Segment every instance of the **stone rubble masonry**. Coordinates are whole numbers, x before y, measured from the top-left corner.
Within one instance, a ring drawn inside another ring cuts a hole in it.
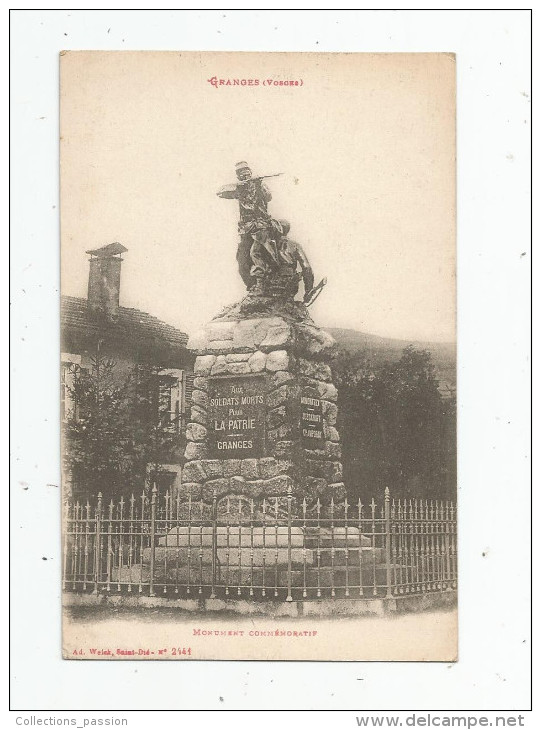
[[[317,326],[307,323],[290,323],[278,315],[249,319],[211,322],[190,339],[189,346],[197,355],[194,368],[194,387],[189,421],[186,431],[187,443],[181,485],[182,495],[211,502],[214,494],[220,499],[229,495],[241,495],[254,498],[284,496],[290,487],[297,498],[339,500],[345,496],[342,472],[340,439],[337,429],[337,391],[332,382],[332,372],[328,362],[335,347],[333,338]],[[248,375],[252,373],[263,375],[266,389],[266,417],[267,455],[260,458],[210,459],[208,444],[208,377]],[[300,397],[303,387],[315,389],[322,401],[324,439],[320,449],[310,450],[303,448],[300,431]]]
[[[275,350],[270,352],[267,358],[266,365],[266,369],[271,372],[282,371],[287,371],[289,367],[289,358],[288,353],[284,350]]]
[[[198,376],[206,376],[210,375],[211,369],[216,359],[216,355],[205,355],[197,357],[194,367],[194,373]]]
[[[208,382],[207,378],[203,377],[194,377],[193,384],[193,388],[205,391],[208,389]]]
[[[267,359],[267,354],[261,351],[257,351],[248,356],[248,364],[250,368],[251,372],[257,373],[261,372],[265,370]]]
[[[206,426],[207,420],[207,411],[204,409],[196,405],[192,405],[190,412],[190,421],[196,423]]]
[[[337,407],[335,403],[326,400],[322,400],[322,407],[323,413],[326,423],[333,426],[336,425],[337,419]]]
[[[332,381],[332,373],[330,367],[325,363],[309,361],[304,358],[299,358],[298,365],[299,372],[303,375],[322,381]]]
[[[187,461],[192,460],[203,459],[208,457],[208,445],[200,442],[188,442],[185,451],[185,457]],[[183,476],[181,481],[185,481],[184,477],[186,464],[183,470]]]
[[[195,354],[204,358],[200,364],[202,374],[208,374],[213,361],[208,366],[209,360],[213,355],[239,353],[252,353],[257,351],[268,353],[278,350],[289,350],[293,347],[297,353],[311,362],[315,360],[323,361],[331,358],[335,352],[336,344],[332,336],[317,326],[306,323],[289,323],[281,317],[259,317],[261,318],[245,319],[239,321],[211,322],[189,339],[189,347]],[[331,373],[327,371],[329,380]]]
[[[192,402],[197,405],[198,405],[203,409],[208,409],[208,396],[206,392],[202,390],[194,389],[192,392]]]
[[[240,476],[241,470],[241,466],[242,460],[238,459],[228,459],[223,461],[223,475],[226,477]]]
[[[207,428],[199,423],[189,423],[186,430],[186,436],[187,440],[192,441],[204,441],[207,436]]]

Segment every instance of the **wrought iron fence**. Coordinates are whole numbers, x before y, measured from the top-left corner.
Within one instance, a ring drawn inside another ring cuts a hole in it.
[[[151,494],[104,504],[100,494],[96,505],[76,503],[67,504],[63,550],[63,582],[65,590],[80,592],[141,594],[182,598],[235,598],[294,601],[327,598],[383,598],[455,590],[457,577],[456,538],[456,512],[454,503],[430,500],[396,500],[386,490],[382,503],[330,503],[299,501],[290,491],[286,497],[256,500],[240,496],[220,498],[214,495],[211,502],[167,494],[158,498],[156,486]]]

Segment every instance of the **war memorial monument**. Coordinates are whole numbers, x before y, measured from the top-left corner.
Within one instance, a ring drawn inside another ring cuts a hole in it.
[[[236,166],[237,182],[223,187],[218,193],[221,198],[238,200],[240,214],[237,258],[240,274],[248,290],[241,301],[226,307],[189,341],[189,347],[196,353],[194,387],[181,491],[209,499],[214,495],[243,495],[249,498],[277,498],[292,493],[298,500],[343,501],[345,494],[342,473],[340,438],[337,429],[337,390],[333,384],[330,363],[336,348],[335,340],[315,323],[309,315],[309,306],[323,289],[325,279],[315,288],[312,270],[302,247],[288,237],[288,221],[273,219],[267,209],[272,194],[262,178],[254,178],[246,162]],[[302,299],[297,297],[300,288],[304,289]]]
[[[105,504],[100,493],[96,506],[75,504],[68,508],[64,561],[64,587],[72,592],[89,593],[123,605],[139,605],[140,600],[169,602],[192,611],[227,611],[294,615],[340,613],[366,614],[397,610],[399,598],[407,608],[415,598],[415,607],[456,601],[456,511],[452,502],[394,499],[386,485],[381,503],[349,502],[343,476],[336,389],[330,364],[338,348],[333,337],[314,322],[308,309],[326,285],[326,278],[315,285],[311,265],[301,245],[289,237],[289,222],[271,217],[268,208],[272,195],[263,177],[254,177],[246,161],[236,166],[237,181],[218,190],[219,198],[237,201],[240,213],[237,264],[247,291],[240,301],[227,305],[187,343],[195,357],[193,386],[180,484],[161,494],[155,482],[140,496]]]

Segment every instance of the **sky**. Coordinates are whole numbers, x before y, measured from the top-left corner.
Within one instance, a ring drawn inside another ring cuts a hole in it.
[[[234,164],[247,159],[255,174],[285,173],[267,182],[273,195],[268,212],[291,223],[290,237],[302,243],[318,280],[326,275],[329,283],[310,311],[320,326],[349,328],[388,337],[426,341],[455,341],[455,60],[451,54],[379,54],[111,52],[66,52],[61,59],[61,182],[62,294],[86,297],[88,276],[87,251],[117,240],[127,248],[122,267],[121,305],[142,309],[191,334],[226,306],[242,297],[244,289],[236,267],[238,205],[215,195],[221,185],[235,181]],[[207,80],[213,78],[259,79],[259,85],[214,86]],[[265,85],[264,81],[297,80],[297,86]]]

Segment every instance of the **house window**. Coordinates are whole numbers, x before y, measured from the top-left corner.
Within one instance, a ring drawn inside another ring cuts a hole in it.
[[[173,369],[168,369],[160,372],[159,377],[159,413],[161,422],[171,430],[171,432],[180,433],[184,429],[185,413],[185,374],[183,370]]]
[[[167,493],[172,494],[177,474],[166,470],[162,470],[156,475],[155,482],[159,495],[164,495]]]
[[[71,417],[75,416],[76,405],[71,391],[78,370],[80,370],[81,360],[81,356],[67,353],[61,353],[61,385],[60,390],[61,412],[61,422],[65,422]]]

